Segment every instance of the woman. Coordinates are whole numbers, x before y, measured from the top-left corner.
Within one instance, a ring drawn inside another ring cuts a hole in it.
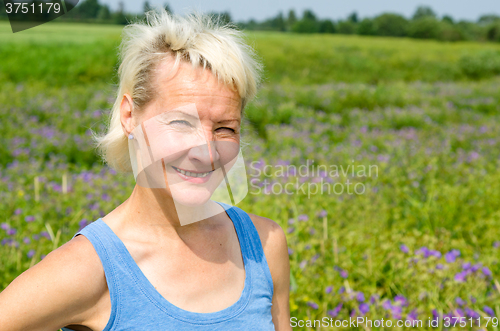
[[[137,23],[125,27],[121,51],[120,84],[107,135],[96,138],[101,152],[110,166],[120,171],[133,171],[137,183],[130,197],[112,212],[90,224],[75,235],[72,240],[50,253],[40,262],[15,279],[0,295],[0,331],[38,330],[121,330],[289,330],[289,262],[285,235],[277,223],[230,206],[238,194],[230,174],[240,158],[239,150],[241,117],[246,103],[255,95],[259,79],[259,67],[250,48],[243,42],[237,31],[211,23],[207,16],[193,15],[186,18],[174,17],[162,10],[148,13],[148,23]],[[226,203],[213,198],[216,192]]]

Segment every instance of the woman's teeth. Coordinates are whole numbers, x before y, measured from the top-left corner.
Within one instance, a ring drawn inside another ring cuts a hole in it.
[[[178,168],[174,167],[173,167],[176,171],[186,176],[193,177],[206,177],[211,171],[210,172],[200,173],[196,173],[182,170]]]

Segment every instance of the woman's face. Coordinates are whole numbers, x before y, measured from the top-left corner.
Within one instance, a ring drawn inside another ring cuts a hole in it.
[[[174,199],[175,203],[190,206],[201,205],[208,201],[238,157],[240,137],[241,109],[241,99],[238,92],[219,82],[209,70],[200,68],[194,69],[189,63],[181,62],[174,74],[169,74],[173,62],[166,59],[159,66],[154,76],[156,96],[133,121],[135,128],[132,132],[138,144],[137,161],[143,170],[137,179],[139,185],[154,188],[160,188],[161,194]]]

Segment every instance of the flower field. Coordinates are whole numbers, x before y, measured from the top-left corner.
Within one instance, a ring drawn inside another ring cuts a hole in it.
[[[242,149],[247,168],[249,193],[238,206],[248,212],[271,218],[280,224],[287,234],[291,267],[291,316],[304,322],[297,330],[339,329],[313,325],[314,320],[346,320],[363,316],[370,320],[393,320],[392,327],[348,326],[344,329],[391,330],[499,330],[500,304],[500,78],[488,67],[500,62],[500,44],[442,43],[432,41],[331,35],[312,36],[272,33],[252,33],[247,36],[265,64],[266,78],[259,97],[246,108]],[[132,175],[118,174],[101,163],[94,151],[89,132],[104,130],[115,93],[116,50],[120,40],[120,27],[52,23],[13,35],[5,23],[0,21],[0,271],[0,290],[7,286],[18,275],[68,240],[81,228],[114,209],[129,196],[135,183]],[[421,327],[395,327],[396,320],[423,322]]]

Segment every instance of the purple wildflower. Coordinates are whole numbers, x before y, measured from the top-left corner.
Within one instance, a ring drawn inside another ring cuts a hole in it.
[[[496,241],[493,243],[493,247],[496,248],[500,248],[500,241]]]
[[[337,316],[341,309],[343,305],[343,304],[341,301],[333,310],[329,310],[328,313],[330,316],[335,317]]]
[[[482,267],[481,263],[477,263],[473,265],[470,270],[473,272],[475,272],[479,270]]]
[[[359,309],[360,311],[363,315],[367,313],[370,309],[370,308],[369,304],[365,303],[361,303],[359,306]]]
[[[462,272],[457,273],[454,278],[457,282],[465,282],[466,280],[467,273],[466,271],[462,271]]]
[[[324,210],[323,210],[317,215],[322,218],[327,216],[327,212]]]
[[[481,270],[484,275],[488,277],[492,277],[492,273],[489,269],[488,267],[483,267]]]
[[[409,253],[409,250],[407,246],[403,244],[400,245],[400,250],[404,253]]]
[[[29,223],[35,221],[35,217],[30,215],[31,216],[26,216],[25,219],[25,221]]]
[[[355,317],[356,315],[356,310],[357,309],[353,308],[350,314],[350,317]]]
[[[22,209],[21,208],[17,208],[14,213],[16,215],[18,215],[22,213]]]
[[[442,255],[441,252],[440,252],[436,250],[432,250],[430,251],[430,255],[431,255],[439,259],[439,257],[440,259]]]
[[[290,227],[287,229],[287,233],[290,234],[294,232],[295,228],[294,227]]]
[[[15,228],[11,228],[7,230],[7,234],[10,235],[14,235],[18,232],[17,231]]]
[[[433,320],[439,319],[440,315],[436,309],[434,309],[432,310]]]
[[[10,227],[7,223],[2,223],[0,226],[2,229],[7,231]]]
[[[464,306],[466,303],[464,300],[459,297],[458,296],[455,300],[456,303],[460,306]]]
[[[467,270],[471,268],[471,266],[472,266],[470,262],[467,262],[462,264],[462,268],[463,270]]]
[[[342,270],[339,272],[341,277],[345,279],[346,278],[348,277],[348,272],[346,270]]]
[[[29,237],[24,237],[23,240],[24,245],[25,244],[29,244],[31,241]]]
[[[373,304],[379,299],[379,298],[378,294],[373,294],[370,298],[370,303]]]
[[[418,316],[417,311],[417,309],[413,309],[407,316],[407,319],[413,321],[417,320]]]
[[[356,300],[359,302],[361,302],[365,301],[365,298],[363,292],[357,292],[356,296]]]
[[[462,309],[458,308],[456,310],[455,308],[454,315],[456,317],[465,317],[465,315]]]
[[[394,301],[398,303],[402,306],[406,306],[408,305],[408,301],[407,300],[404,296],[400,295],[397,295],[394,299]]]
[[[341,288],[340,286],[338,293],[341,294],[345,292],[345,288],[343,285]]]
[[[397,319],[401,319],[402,309],[402,307],[400,306],[392,306],[391,308],[391,312],[394,318]]]
[[[484,306],[483,309],[484,312],[490,316],[495,316],[495,314],[493,310],[493,309],[488,306]]]
[[[390,300],[388,299],[387,299],[382,303],[382,307],[387,310],[388,310],[392,309],[392,305]]]
[[[420,248],[414,253],[419,255],[420,255],[420,254],[424,256],[424,258],[426,258],[430,256],[431,255],[431,251],[426,247],[424,246]]]
[[[325,293],[329,294],[330,293],[332,292],[333,288],[332,286],[328,286],[325,291]]]
[[[48,239],[50,239],[50,236],[48,232],[44,231],[42,231],[41,233],[40,231],[40,236],[42,236]]]
[[[288,248],[288,254],[291,255],[292,255],[294,251],[292,250],[294,249]]]
[[[31,258],[35,255],[35,251],[36,250],[32,249],[27,253],[27,257],[30,258]]]
[[[475,319],[480,318],[480,314],[474,310],[467,307],[465,309],[465,314],[469,317]]]
[[[445,256],[446,262],[450,263],[455,262],[456,258],[461,254],[459,250],[455,249],[454,249],[445,254]]]
[[[312,301],[308,301],[310,302],[307,302],[307,305],[316,310],[317,309],[319,308],[318,304]]]
[[[83,218],[85,219],[83,219],[79,222],[79,226],[80,228],[84,228],[85,226],[89,224],[87,219]]]
[[[443,264],[439,263],[437,264],[436,265],[436,269],[440,270],[443,269],[444,265],[443,267]]]
[[[299,221],[303,221],[304,222],[309,220],[309,217],[307,215],[303,214],[301,215],[299,215],[298,219]]]

